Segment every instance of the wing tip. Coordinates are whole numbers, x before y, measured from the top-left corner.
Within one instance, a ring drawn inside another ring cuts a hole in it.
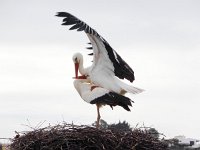
[[[100,37],[102,39],[103,39],[94,29],[89,26],[84,22],[71,14],[67,12],[58,12],[54,15],[57,17],[67,17],[62,21],[64,22],[60,25],[71,25],[75,24],[77,31],[85,31],[85,33]],[[72,27],[68,30],[74,30],[74,28]],[[77,25],[78,22],[81,25]]]
[[[57,12],[55,16],[60,17],[64,17],[68,14],[65,12]]]

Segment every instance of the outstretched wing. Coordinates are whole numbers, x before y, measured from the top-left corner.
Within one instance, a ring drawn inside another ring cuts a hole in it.
[[[102,67],[109,68],[108,70],[113,70],[111,71],[115,74],[114,75],[121,79],[125,79],[124,78],[132,82],[135,80],[134,73],[134,72],[131,68],[118,54],[109,44],[102,36],[97,33],[94,29],[89,26],[84,22],[69,13],[65,12],[58,12],[56,16],[60,17],[64,17],[62,25],[72,25],[72,27],[68,30],[72,30],[77,29],[77,31],[84,31],[87,35],[92,45],[94,57],[93,62],[94,65],[98,66],[99,62],[107,62],[105,63],[101,63],[101,65],[105,65]],[[99,57],[100,55],[98,54],[101,54],[101,57]]]

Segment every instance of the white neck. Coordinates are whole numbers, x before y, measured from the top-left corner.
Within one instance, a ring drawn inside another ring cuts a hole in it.
[[[79,71],[81,75],[85,75],[86,73],[86,71],[83,65],[83,57],[80,58],[79,67]]]

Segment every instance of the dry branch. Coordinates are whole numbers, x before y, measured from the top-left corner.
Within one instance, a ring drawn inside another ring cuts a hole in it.
[[[33,131],[25,132],[21,133],[14,138],[11,145],[11,150],[132,150],[163,150],[167,149],[167,143],[159,140],[153,137],[145,130],[139,129],[135,129],[132,131],[127,131],[127,132],[109,129],[98,129],[94,127],[88,126],[81,126],[63,123],[62,125],[50,126],[45,128],[37,129]]]

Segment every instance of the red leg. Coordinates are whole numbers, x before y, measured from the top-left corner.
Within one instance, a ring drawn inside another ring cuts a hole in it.
[[[99,122],[101,117],[100,114],[100,110],[99,112],[100,105],[98,104],[96,104],[97,108],[97,117],[96,128],[99,128]]]

